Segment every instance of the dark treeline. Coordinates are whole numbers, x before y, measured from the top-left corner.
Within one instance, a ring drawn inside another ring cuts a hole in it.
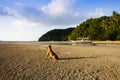
[[[120,40],[120,14],[115,11],[114,10],[111,16],[103,16],[98,18],[94,18],[93,20],[93,18],[89,19],[77,26],[76,26],[75,30],[74,28],[64,29],[65,30],[58,29],[52,30],[43,35],[43,36],[39,38],[39,41],[52,41],[50,40],[57,41],[72,40],[76,40],[86,38],[90,40]]]
[[[67,41],[68,40],[68,36],[73,30],[74,29],[76,28],[68,28],[66,29],[57,29],[51,30],[46,33],[40,37],[38,41]]]

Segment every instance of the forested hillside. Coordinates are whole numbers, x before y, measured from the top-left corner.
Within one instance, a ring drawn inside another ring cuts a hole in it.
[[[96,18],[92,19],[94,18],[89,19],[86,21],[82,23],[74,29],[70,35],[68,36],[69,40],[73,40],[85,38],[92,40],[120,40],[120,14],[114,11],[113,12],[111,16],[103,16],[99,18]]]
[[[40,37],[38,41],[67,41],[68,40],[68,36],[73,30],[74,29],[76,28],[68,28],[66,29],[57,29],[51,30],[46,33]]]
[[[75,30],[74,28],[62,29],[55,29],[48,32],[41,37],[40,36],[39,41],[61,41],[72,40],[76,40],[86,38],[90,40],[120,40],[120,14],[114,11],[113,12],[111,16],[104,16],[97,18],[93,18],[89,19],[77,26],[76,26]]]

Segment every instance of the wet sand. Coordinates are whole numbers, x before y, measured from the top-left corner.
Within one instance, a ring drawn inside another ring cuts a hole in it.
[[[120,78],[120,45],[112,44],[106,44],[86,45],[52,45],[52,47],[53,49],[60,58],[60,60],[54,61],[51,59],[44,59],[45,55],[47,51],[47,45],[45,44],[32,43],[32,44],[29,43],[25,44],[12,44],[8,43],[10,44],[0,44],[0,80],[119,80]]]

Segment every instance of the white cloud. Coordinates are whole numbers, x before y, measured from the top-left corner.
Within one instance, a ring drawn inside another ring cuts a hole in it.
[[[97,8],[95,11],[91,12],[88,13],[88,17],[94,17],[92,18],[100,17],[105,15],[104,9],[100,8]]]
[[[44,13],[49,14],[53,16],[57,16],[65,14],[70,12],[70,8],[74,2],[76,0],[52,0],[49,4],[42,7],[41,8],[41,9]]]
[[[36,22],[29,21],[26,19],[18,19],[14,20],[12,24],[17,27],[33,27],[41,25],[40,24]]]
[[[12,24],[15,26],[38,26],[42,27],[40,26],[45,26],[49,27],[56,26],[56,28],[60,28],[61,25],[61,27],[68,26],[66,27],[72,26],[76,25],[75,24],[80,22],[81,18],[80,13],[78,11],[74,10],[74,6],[73,5],[75,4],[76,0],[51,0],[51,2],[47,4],[49,5],[44,5],[41,7],[31,7],[18,2],[14,3],[14,4],[10,9],[9,7],[9,12],[11,12],[13,16],[10,17],[14,18],[15,18],[15,19]]]
[[[75,26],[75,24],[78,24],[80,22],[81,18],[80,12],[76,10],[74,5],[76,2],[76,0],[51,0],[50,4],[49,2],[48,5],[44,5],[41,7],[37,7],[37,11],[38,10],[42,13],[42,17],[40,14],[39,17],[40,17],[38,21],[39,21],[47,26],[56,26],[56,28],[60,28],[60,26],[62,27],[67,26],[67,27],[71,26]]]

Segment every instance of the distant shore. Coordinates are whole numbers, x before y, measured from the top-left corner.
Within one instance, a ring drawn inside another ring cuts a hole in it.
[[[86,44],[92,44],[90,45],[95,44],[120,44],[120,41],[0,41],[0,44],[30,44],[30,43],[34,44],[32,43],[37,44],[50,44],[53,45],[51,44],[56,45],[73,45]]]

